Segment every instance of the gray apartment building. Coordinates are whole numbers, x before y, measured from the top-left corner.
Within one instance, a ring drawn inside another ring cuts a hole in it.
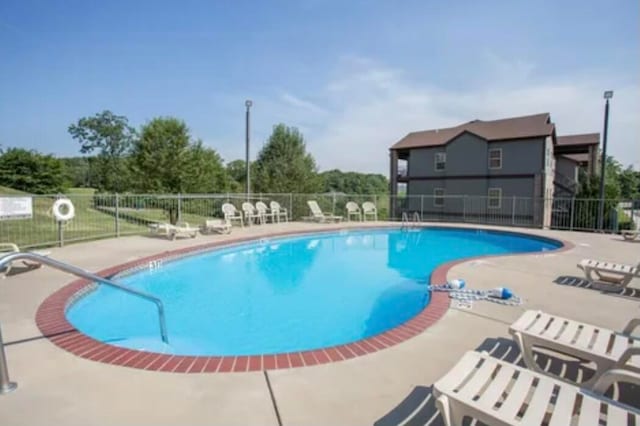
[[[390,174],[391,210],[397,217],[403,212],[420,212],[425,218],[436,216],[453,219],[463,216],[471,221],[478,216],[513,217],[514,223],[547,227],[551,224],[553,200],[561,191],[563,196],[573,196],[577,188],[578,168],[583,167],[593,173],[597,156],[598,134],[557,137],[555,125],[547,113],[488,121],[474,120],[454,127],[414,132],[408,134],[390,148]],[[406,186],[406,198],[397,198],[399,184]],[[556,176],[556,162],[559,166]]]

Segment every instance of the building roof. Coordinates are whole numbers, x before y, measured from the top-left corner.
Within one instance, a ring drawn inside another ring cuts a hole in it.
[[[582,153],[578,154],[564,154],[561,156],[577,163],[587,163],[590,161],[589,154],[587,153]]]
[[[554,125],[550,120],[550,113],[543,113],[534,115],[488,121],[474,120],[454,127],[414,132],[410,133],[391,147],[391,149],[401,149],[421,147],[440,146],[446,144],[464,132],[469,132],[489,141],[526,138],[552,135],[554,131]]]
[[[600,133],[589,133],[587,134],[578,134],[574,135],[558,136],[556,144],[559,146],[586,145],[598,145],[600,141]]]

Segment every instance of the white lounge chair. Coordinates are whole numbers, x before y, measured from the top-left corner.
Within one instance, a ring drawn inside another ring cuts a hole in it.
[[[22,252],[16,244],[12,243],[0,243],[0,259],[5,256],[9,254]],[[27,267],[30,268],[38,268],[42,266],[42,264],[34,261],[25,259],[20,261]],[[27,252],[47,257],[52,253],[49,251],[42,251],[34,250]],[[10,272],[13,264],[7,264],[4,269],[4,274],[5,278]]]
[[[312,216],[308,217],[310,220],[323,223],[326,222],[340,222],[343,217],[341,216],[329,215],[325,215],[320,208],[316,200],[310,200],[306,202],[311,210]]]
[[[347,216],[347,220],[350,221],[352,216],[356,217],[357,221],[362,221],[362,213],[358,204],[352,201],[346,203]]]
[[[622,289],[628,285],[634,277],[640,277],[640,263],[635,266],[605,262],[588,259],[583,259],[577,266],[584,271],[586,279],[592,283],[592,287],[604,290],[618,290]]]
[[[148,225],[149,227],[149,231],[153,234],[162,235],[167,237],[168,239],[173,240],[178,236],[187,236],[192,238],[196,237],[199,230],[198,228],[192,227],[187,223],[181,223],[174,225],[167,223],[153,223]]]
[[[364,202],[362,205],[363,212],[363,216],[364,220],[367,220],[367,216],[368,216],[372,217],[374,221],[378,221],[377,213],[377,209],[374,203],[370,202]]]
[[[625,230],[621,231],[621,234],[625,240],[631,241],[634,240],[640,236],[640,230],[635,229],[637,230]]]
[[[200,230],[205,233],[218,232],[216,233],[227,234],[231,232],[232,227],[230,222],[224,219],[210,219],[205,221],[205,223]]]
[[[235,220],[235,221],[239,221],[240,224],[243,228],[244,224],[243,217],[242,213],[238,211],[234,205],[230,203],[224,203],[222,206],[222,211],[224,215],[224,219],[230,223]]]
[[[273,212],[269,210],[269,209],[265,203],[261,201],[257,202],[256,201],[255,207],[259,215],[263,218],[262,221],[263,223],[267,222],[267,218],[271,218],[271,222],[274,223],[275,221],[275,217]]]
[[[270,204],[270,209],[272,213],[274,218],[279,222],[283,217],[286,223],[288,220],[288,212],[286,208],[281,207],[279,203],[275,201],[271,201]]]
[[[260,215],[254,206],[249,202],[242,202],[242,209],[244,214],[244,218],[247,224],[250,225],[257,222],[264,224],[264,217]],[[256,220],[256,222],[253,221]]]
[[[617,332],[600,327],[548,314],[540,311],[528,310],[515,322],[510,326],[509,330],[522,353],[524,361],[528,368],[544,374],[544,370],[533,359],[533,346],[541,347],[584,360],[588,360],[596,363],[596,370],[594,376],[588,380],[581,383],[582,387],[591,387],[606,372],[613,369],[624,369],[640,373],[640,337],[634,339],[631,335],[636,327],[640,326],[640,318],[631,320],[622,332]]]
[[[630,417],[635,418],[635,424],[640,424],[640,410],[602,396],[613,383],[622,381],[640,385],[640,376],[631,372],[615,370],[601,377],[593,391],[586,391],[578,387],[491,357],[488,353],[467,352],[448,373],[434,384],[433,393],[436,398],[436,405],[442,416],[446,426],[458,426],[463,424],[463,418],[468,416],[491,426],[532,425],[565,426],[570,425],[590,426],[609,425],[627,425]]]

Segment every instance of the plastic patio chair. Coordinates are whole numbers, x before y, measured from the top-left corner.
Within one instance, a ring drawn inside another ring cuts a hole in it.
[[[244,215],[244,217],[248,225],[252,225],[254,222],[254,218],[262,224],[264,224],[265,219],[256,209],[250,202],[242,202],[242,208]]]
[[[350,221],[351,217],[354,216],[356,217],[358,221],[362,221],[362,213],[358,204],[352,201],[350,201],[346,203],[347,216],[347,220]]]
[[[362,204],[363,216],[364,220],[367,220],[367,216],[368,216],[372,217],[374,221],[378,221],[377,213],[377,209],[374,203],[370,202],[365,202]]]
[[[282,207],[281,206],[277,201],[271,201],[270,204],[270,209],[272,213],[274,218],[276,219],[278,223],[280,222],[281,218],[284,218],[285,222],[288,222],[289,218],[287,209]]]
[[[238,211],[234,205],[230,203],[224,203],[222,206],[222,211],[224,215],[224,219],[230,223],[235,220],[239,222],[242,227],[244,226],[244,222],[242,213]]]

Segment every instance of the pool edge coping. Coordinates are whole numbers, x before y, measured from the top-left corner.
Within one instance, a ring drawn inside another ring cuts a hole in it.
[[[330,363],[354,358],[395,346],[420,334],[441,319],[450,307],[449,297],[444,293],[432,291],[430,303],[411,319],[385,332],[346,344],[312,350],[263,355],[231,356],[200,356],[174,355],[123,348],[96,340],[76,329],[66,318],[66,309],[90,291],[95,284],[85,279],[76,279],[48,296],[40,305],[36,313],[36,323],[44,337],[60,348],[82,358],[103,363],[151,371],[182,373],[206,373],[245,372],[292,368]],[[397,228],[398,224],[377,224],[373,226],[351,227],[339,226],[317,230],[303,230],[280,232],[263,235],[211,242],[174,250],[165,251],[101,270],[96,274],[103,277],[109,277],[147,265],[151,262],[169,258],[173,259],[194,254],[201,251],[226,247],[267,238],[312,235],[316,235],[344,230],[357,230]],[[572,249],[574,245],[568,241],[515,231],[429,224],[418,228],[440,228],[477,230],[520,235],[557,242],[560,246],[544,253],[556,253]],[[445,283],[448,271],[458,264],[487,257],[501,257],[531,255],[533,253],[513,253],[508,254],[484,255],[458,259],[440,265],[433,270],[430,277],[430,284],[440,284]]]

